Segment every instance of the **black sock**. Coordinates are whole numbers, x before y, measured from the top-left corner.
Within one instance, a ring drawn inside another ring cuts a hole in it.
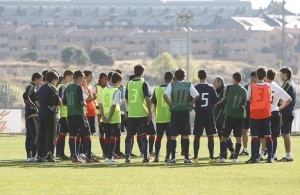
[[[277,137],[272,137],[273,143],[273,158],[276,153],[277,147]]]
[[[184,145],[185,157],[185,159],[189,159],[189,143],[190,145],[189,139],[184,139],[183,141]]]
[[[184,147],[183,148],[184,143],[183,145],[183,139],[181,135],[181,141],[180,139],[181,143],[181,155],[184,154],[185,154]]]
[[[255,159],[257,159],[259,156],[259,147],[260,143],[258,139],[259,138],[252,138],[251,143],[251,157]]]
[[[81,138],[80,137],[76,137],[76,155],[79,156],[80,148],[81,142]]]
[[[64,149],[65,151],[65,135],[60,135],[60,139],[59,150],[61,156],[64,156],[65,154]]]
[[[198,153],[200,148],[200,136],[196,136],[195,134],[194,140],[194,144],[193,142],[194,148],[194,158],[197,158],[198,157]]]
[[[141,153],[143,153],[143,150],[142,139],[141,135],[137,135],[137,141],[140,152]]]
[[[271,159],[273,155],[273,142],[271,137],[266,137],[266,146],[268,154],[268,159]]]
[[[242,145],[238,143],[236,143],[235,148],[235,158],[237,159]]]
[[[214,155],[214,140],[213,136],[208,136],[208,146],[210,158],[212,159]]]
[[[161,143],[162,137],[158,137],[157,135],[155,143],[155,158],[157,158],[158,159],[160,151],[161,145]]]
[[[172,156],[172,159],[175,159],[176,157],[176,144],[177,146],[176,140],[171,140],[170,143],[171,152]]]
[[[142,151],[143,155],[144,155],[144,159],[148,159],[148,142],[147,137],[148,136],[145,135],[141,136]]]
[[[227,146],[226,141],[222,142],[223,141],[220,142],[221,148],[221,158],[226,158],[226,153],[225,155],[227,148]]]
[[[155,139],[155,135],[150,135],[149,138],[149,153],[152,153],[153,152],[153,148]]]
[[[134,144],[135,140],[134,142],[134,137],[132,137],[131,144],[131,152],[132,152]]]
[[[84,140],[83,143],[85,150],[86,150],[87,158],[89,159],[93,158],[91,156],[91,137],[86,137],[81,139]]]
[[[108,140],[108,158],[111,159],[112,159],[112,157],[115,145],[115,139],[111,138]]]
[[[232,153],[233,151],[234,153],[233,143],[231,138],[230,138],[226,140],[228,150]]]
[[[116,139],[115,143],[115,147],[114,152],[117,154],[121,153],[120,152],[120,141],[121,137],[119,135]]]
[[[105,157],[104,144],[104,138],[103,137],[99,137],[99,140],[100,144],[103,154],[104,158]]]
[[[166,159],[169,159],[170,158],[171,150],[171,142],[170,137],[167,137],[166,151]]]
[[[129,159],[130,157],[131,149],[132,137],[130,136],[126,136],[125,141],[125,149],[126,159]]]
[[[76,153],[76,139],[74,138],[69,138],[69,145],[71,153],[72,158],[73,157],[77,156]]]

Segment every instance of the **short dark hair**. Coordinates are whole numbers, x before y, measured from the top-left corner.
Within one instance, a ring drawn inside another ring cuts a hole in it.
[[[86,70],[83,72],[86,78],[87,77],[90,75],[92,75],[92,71]]]
[[[284,67],[280,69],[280,72],[284,74],[287,74],[287,78],[290,79],[292,76],[292,69],[289,67]]]
[[[256,77],[257,75],[256,76],[256,71],[252,71],[250,74],[251,77]]]
[[[218,76],[214,79],[216,79],[218,83],[221,82],[221,84],[224,88],[225,86],[224,79],[222,77]]]
[[[115,71],[112,75],[111,79],[111,83],[115,84],[116,83],[119,81],[122,81],[123,77],[120,73],[116,72]]]
[[[64,77],[63,76],[59,76],[59,79],[57,85],[63,81]]]
[[[123,74],[121,70],[117,69],[113,71],[116,72],[122,75]]]
[[[49,82],[53,82],[51,81],[55,79],[58,80],[59,78],[59,74],[58,76],[57,72],[53,71],[49,71],[46,75],[46,81]]]
[[[31,81],[36,81],[34,80],[39,79],[43,77],[43,75],[37,72],[33,73],[33,74],[31,78]]]
[[[78,71],[75,71],[73,76],[75,80],[76,79],[82,77],[84,77],[84,73],[80,70],[76,70]]]
[[[171,82],[172,81],[174,77],[173,73],[168,71],[168,72],[165,73],[164,78],[165,82]]]
[[[66,76],[70,76],[74,74],[73,73],[71,70],[65,70],[63,74],[63,77],[66,78]]]
[[[143,73],[145,71],[145,67],[143,65],[137,64],[139,65],[135,65],[134,70],[134,72],[135,76],[140,77]]]
[[[130,75],[129,77],[129,81],[133,80],[135,77],[135,75]]]
[[[184,80],[185,76],[185,70],[181,68],[180,68],[176,70],[175,73],[175,77],[177,81],[179,81]]]
[[[241,82],[242,76],[240,72],[235,72],[232,77],[236,82]]]
[[[276,71],[275,70],[271,68],[272,69],[268,69],[267,74],[267,78],[273,81],[274,80],[276,75]]]
[[[198,78],[202,80],[207,78],[207,71],[203,69],[201,70],[199,70],[198,73]]]
[[[43,72],[42,70],[43,79],[44,83],[46,80],[46,76],[49,71],[50,70],[44,70]]]
[[[108,75],[108,81],[110,81],[112,76],[113,72],[109,72]]]
[[[258,81],[259,80],[263,80],[266,76],[267,74],[267,70],[266,67],[261,67],[259,68],[258,68],[256,72],[257,76]]]

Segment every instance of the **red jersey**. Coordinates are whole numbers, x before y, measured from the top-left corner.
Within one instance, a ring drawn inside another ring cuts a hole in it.
[[[271,89],[270,87],[267,83],[260,85],[256,83],[251,83],[251,91],[250,110],[250,118],[255,119],[262,119],[267,118],[271,116],[271,104],[270,100],[271,94]]]

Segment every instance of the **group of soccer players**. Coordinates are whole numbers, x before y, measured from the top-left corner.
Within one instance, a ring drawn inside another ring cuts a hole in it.
[[[244,87],[240,83],[242,79],[241,73],[237,72],[232,75],[232,84],[226,87],[222,77],[216,77],[212,85],[207,83],[207,70],[198,70],[199,84],[195,85],[185,80],[185,71],[181,69],[176,70],[174,74],[170,71],[164,74],[164,82],[155,88],[152,95],[149,85],[144,79],[146,68],[141,65],[136,65],[125,88],[122,84],[123,76],[121,70],[115,70],[107,74],[100,73],[97,85],[92,86],[93,76],[92,71],[74,71],[66,70],[61,78],[56,70],[33,73],[30,85],[26,87],[23,97],[25,103],[26,133],[25,147],[27,154],[27,162],[57,162],[57,158],[74,162],[98,163],[99,159],[91,150],[91,137],[96,131],[96,120],[98,120],[99,128],[99,140],[105,162],[110,163],[116,163],[117,159],[124,158],[126,163],[130,163],[131,157],[136,156],[132,152],[135,134],[137,137],[137,141],[143,162],[159,162],[161,144],[164,133],[167,137],[165,162],[171,164],[176,163],[177,136],[181,135],[181,153],[184,157],[184,163],[197,163],[200,146],[200,139],[205,131],[208,141],[209,163],[224,163],[228,156],[227,149],[231,152],[230,158],[233,163],[238,163],[238,157],[249,155],[248,146],[248,132],[250,127],[251,143],[251,158],[245,163],[257,163],[263,160],[263,155],[268,154],[266,162],[271,163],[276,160],[277,138],[282,135],[286,152],[286,156],[279,161],[293,161],[290,136],[294,114],[296,94],[296,88],[291,79],[292,73],[291,68],[280,68],[280,77],[283,82],[282,88],[275,82],[276,70],[262,67],[251,73],[251,82]],[[220,145],[220,153],[218,157],[214,157],[214,134],[218,134]],[[125,155],[120,150],[121,133],[126,131],[125,146]],[[193,146],[194,156],[190,158],[189,150],[190,144],[189,137],[193,132],[194,138]],[[70,156],[65,155],[65,141],[68,133],[69,139]],[[193,109],[195,112],[194,127],[192,132],[190,120],[190,113]],[[235,147],[231,138],[232,133],[236,140]],[[153,161],[150,156],[154,157]]]

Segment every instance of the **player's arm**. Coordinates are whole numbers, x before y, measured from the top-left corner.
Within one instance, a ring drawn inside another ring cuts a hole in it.
[[[77,93],[79,105],[80,103],[82,106],[86,106],[86,103],[83,97],[83,90],[81,86],[78,86],[77,89]]]
[[[148,112],[148,116],[147,117],[148,121],[152,120],[152,116],[151,103],[151,95],[149,87],[147,83],[144,83],[143,86],[143,91],[145,99]]]
[[[103,119],[103,122],[106,122],[106,119],[104,115],[103,104],[102,95],[100,95],[99,108],[100,115],[99,122],[102,116]]]
[[[282,103],[280,107],[279,106],[279,111],[283,110],[285,108],[290,104],[292,103],[292,99],[288,93],[284,90],[281,90],[281,99],[284,100],[280,103]]]
[[[192,84],[190,87],[190,95],[193,99],[189,102],[190,106],[192,106],[192,108],[199,97],[199,93],[198,92]]]
[[[153,94],[153,95],[151,99],[152,105],[153,103],[154,114],[156,114],[156,109],[157,101],[155,92],[155,88]]]
[[[252,98],[251,92],[252,94],[251,89],[251,84],[249,84],[247,92],[247,99],[250,103]]]
[[[30,84],[30,85],[26,87],[25,92],[23,94],[23,98],[25,103],[30,106],[36,110],[38,110],[36,105],[32,102],[29,96],[33,93],[34,87],[34,86]]]
[[[172,105],[172,103],[170,99],[171,97],[172,87],[171,83],[169,83],[164,93],[163,97],[166,103],[171,107]]]

